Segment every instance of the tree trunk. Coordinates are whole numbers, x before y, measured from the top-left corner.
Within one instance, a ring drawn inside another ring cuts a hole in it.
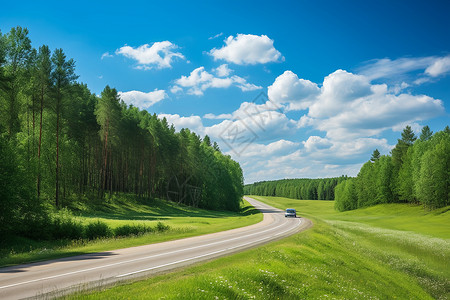
[[[106,179],[107,165],[108,147],[108,140],[109,120],[107,120],[105,136],[105,146],[104,165],[102,173],[103,178],[101,179],[103,180],[102,187],[103,190],[107,190]]]
[[[55,202],[57,209],[59,206],[59,124],[60,119],[59,112],[59,103],[57,103],[56,113],[57,115],[56,137],[56,178],[55,183],[56,187],[55,198]]]
[[[42,87],[41,91],[40,108],[40,124],[39,133],[38,152],[38,165],[37,184],[37,196],[39,200],[40,194],[40,171],[41,173],[40,166],[41,148],[42,136],[42,132],[43,114],[44,90]]]

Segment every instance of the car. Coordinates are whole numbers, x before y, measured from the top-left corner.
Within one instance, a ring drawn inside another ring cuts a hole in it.
[[[297,217],[296,212],[296,210],[292,208],[288,208],[287,210],[286,208],[285,217],[292,217],[296,218]]]

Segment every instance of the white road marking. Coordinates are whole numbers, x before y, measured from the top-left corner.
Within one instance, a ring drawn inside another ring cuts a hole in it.
[[[283,232],[254,241],[242,244],[213,252],[181,260],[161,265],[135,271],[129,273],[123,274],[116,276],[116,278],[119,278],[128,276],[148,271],[164,267],[181,263],[192,260],[209,256],[223,252],[242,247],[252,244],[283,234],[292,230],[293,229],[290,229]],[[301,224],[301,220],[299,220],[299,224]]]
[[[199,248],[202,248],[213,245],[227,242],[239,239],[241,239],[260,234],[265,232],[274,230],[286,224],[286,222],[275,227],[259,232],[243,236],[202,245],[174,251],[134,259],[110,264],[86,269],[55,275],[23,282],[21,282],[0,287],[0,289],[4,289],[17,286],[55,278],[67,276],[90,271],[109,267],[113,266],[137,261],[161,256],[168,255],[191,250]],[[270,238],[268,237],[249,243],[239,245],[235,247],[229,248],[195,257],[155,267],[149,268],[148,270],[159,268],[166,266],[207,256],[226,251],[237,248],[242,247],[246,245],[264,240]],[[135,272],[129,273],[129,275],[146,271],[147,270],[141,270]],[[290,229],[286,231],[275,235],[276,236],[289,231],[293,229]],[[127,276],[127,274],[123,275],[118,275],[117,277]]]

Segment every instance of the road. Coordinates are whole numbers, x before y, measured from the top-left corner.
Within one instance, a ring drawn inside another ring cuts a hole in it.
[[[202,261],[208,260],[240,251],[282,238],[305,229],[311,226],[311,222],[303,218],[284,218],[284,212],[245,196],[246,200],[263,213],[264,218],[260,223],[245,227],[206,235],[155,244],[90,254],[16,266],[0,268],[0,299],[44,298],[48,297],[59,296],[72,291],[81,290],[139,277],[143,277],[171,270]]]

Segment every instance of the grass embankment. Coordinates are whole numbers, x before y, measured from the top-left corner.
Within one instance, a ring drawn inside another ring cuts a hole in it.
[[[155,277],[139,282],[124,284],[100,292],[72,295],[75,299],[213,299],[364,299],[448,299],[450,295],[450,214],[448,208],[430,212],[416,206],[396,204],[384,205],[342,213],[333,210],[334,202],[296,200],[284,198],[255,196],[254,198],[279,208],[293,207],[297,209],[299,215],[310,218],[315,223],[313,228],[280,241],[235,255],[192,267],[173,273]]]
[[[0,266],[4,266],[70,256],[111,250],[160,242],[222,231],[254,224],[262,220],[262,215],[244,200],[241,212],[213,211],[179,205],[169,201],[155,199],[151,201],[141,202],[132,197],[116,198],[93,209],[84,207],[75,215],[74,220],[85,225],[99,221],[106,224],[112,230],[125,225],[136,225],[148,228],[157,228],[159,222],[170,229],[161,231],[156,230],[152,232],[129,237],[74,240],[38,241],[22,238],[14,238],[7,246],[0,250]]]

